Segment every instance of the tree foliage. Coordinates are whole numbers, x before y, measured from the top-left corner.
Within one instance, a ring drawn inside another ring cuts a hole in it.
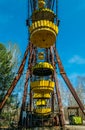
[[[20,50],[18,46],[16,45],[18,44],[11,44],[13,43],[8,44],[7,48],[2,44],[0,42],[0,102],[1,102],[11,84],[15,74],[16,74],[18,68],[16,68],[19,63],[20,59],[20,57],[19,59],[21,52],[20,54]],[[9,97],[3,110],[0,115],[0,126],[4,126],[9,125],[9,122],[12,121],[18,108],[17,106],[19,106],[16,100],[16,96],[12,93],[10,97]]]
[[[13,66],[13,64],[11,62],[12,56],[10,51],[7,51],[6,47],[2,44],[0,44],[0,100],[1,102],[3,98],[6,93],[7,89],[9,88],[10,84],[12,81],[14,73],[12,72]]]

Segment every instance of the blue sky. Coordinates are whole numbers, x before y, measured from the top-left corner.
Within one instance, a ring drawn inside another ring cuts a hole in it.
[[[58,52],[59,52],[62,62],[68,76],[73,79],[80,75],[81,76],[85,76],[85,0],[59,0],[58,13],[58,14],[60,21],[59,31],[57,43]],[[25,25],[25,21],[27,18],[27,0],[0,0],[0,42],[6,45],[10,41],[13,43],[17,43],[19,46],[22,53],[23,54],[26,48],[28,40],[28,30],[26,26]]]
[[[63,1],[59,1],[59,17],[61,21],[60,23],[58,39],[58,49],[63,63],[66,71],[69,76],[73,78],[74,76],[74,79],[77,75],[81,75],[85,76],[85,0],[65,0]]]

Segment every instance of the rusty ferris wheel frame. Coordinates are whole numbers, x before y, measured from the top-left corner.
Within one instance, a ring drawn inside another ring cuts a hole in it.
[[[60,116],[59,120],[62,127],[63,125],[64,127],[65,122],[62,103],[60,92],[58,85],[58,80],[57,80],[55,64],[55,58],[58,66],[57,70],[58,69],[59,69],[61,77],[62,77],[66,84],[73,96],[79,106],[79,107],[84,115],[85,115],[85,110],[83,105],[77,94],[70,81],[66,74],[66,73],[62,64],[62,62],[59,55],[57,50],[56,47],[56,41],[55,44],[52,46],[48,48],[46,48],[47,58],[47,62],[49,59],[48,60],[49,55],[48,57],[48,51],[50,55],[50,61],[55,70],[53,76],[53,78],[55,82],[55,86],[56,96],[58,104]],[[33,45],[31,41],[28,41],[28,45],[24,54],[24,57],[23,58],[17,74],[14,79],[11,85],[3,99],[1,103],[0,104],[0,111],[2,110],[8,98],[11,94],[20,78],[21,77],[24,70],[24,67],[26,63],[27,57],[28,59],[28,66],[26,74],[26,78],[24,88],[23,96],[22,100],[22,104],[20,113],[19,126],[21,123],[22,117],[22,113],[25,108],[26,104],[27,91],[28,87],[28,82],[32,75],[32,65],[36,63],[36,48],[38,48],[34,45]],[[28,29],[32,23],[31,18],[31,14],[32,16],[33,11],[35,11],[37,7],[37,0],[28,0],[28,16],[27,23]],[[57,16],[57,10],[58,0],[47,0],[48,4],[47,2],[47,8],[51,8],[49,9],[54,10],[54,4],[55,6],[54,1],[56,4],[55,12]],[[30,110],[31,112],[32,102],[32,95],[30,91]],[[59,24],[58,15],[55,20],[55,22],[57,25],[58,26]],[[54,104],[52,104],[52,109],[54,109]]]

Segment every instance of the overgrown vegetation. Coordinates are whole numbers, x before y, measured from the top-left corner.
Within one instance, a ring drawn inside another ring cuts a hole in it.
[[[17,68],[16,69],[18,62],[19,64],[18,60],[18,56],[20,56],[20,53],[17,51],[18,49],[17,45],[12,45],[11,43],[9,47],[11,48],[7,48],[2,44],[0,42],[0,102],[2,102],[3,98],[5,95],[11,84],[15,74],[16,74]],[[17,96],[12,93],[10,97],[8,99],[5,106],[0,115],[0,126],[7,126],[11,125],[12,121],[13,121],[17,111],[18,107],[17,107],[18,105],[16,99],[17,101],[16,97]]]
[[[7,50],[3,44],[0,44],[0,100],[1,102],[3,98],[6,93],[7,89],[9,88],[10,84],[12,81],[14,74],[12,71],[13,67],[13,64],[11,62],[12,56],[10,51],[7,51]],[[10,102],[9,99],[8,102]]]

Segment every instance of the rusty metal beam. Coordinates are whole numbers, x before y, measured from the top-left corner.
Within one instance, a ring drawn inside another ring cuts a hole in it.
[[[32,54],[33,56],[32,50],[32,46],[31,48],[29,58],[27,71],[26,75],[26,79],[24,87],[24,90],[22,104],[24,110],[26,103],[27,92],[28,86],[28,80],[31,74],[31,70],[32,62]]]
[[[57,77],[56,74],[56,72],[54,72],[54,76],[55,86],[57,99],[58,103],[59,111],[59,121],[61,128],[64,127],[65,123],[65,119],[63,107],[62,102],[60,91],[58,85],[58,81],[56,77]]]
[[[18,127],[22,126],[22,122],[23,112],[25,110],[26,104],[27,93],[28,87],[28,82],[30,75],[29,67],[26,74],[26,79],[25,83],[23,96],[21,109],[20,114],[18,125]]]
[[[31,43],[29,43],[25,52],[24,55],[23,59],[19,68],[17,76],[16,75],[11,85],[3,99],[1,103],[0,104],[0,112],[2,110],[8,98],[11,94],[17,83],[20,78],[24,68],[26,61],[26,60],[29,50]]]
[[[32,111],[32,92],[30,87],[30,106],[29,110]]]
[[[65,123],[65,118],[63,108],[61,97],[60,92],[58,85],[58,81],[56,77],[57,77],[56,74],[56,72],[54,60],[53,47],[50,47],[50,51],[52,64],[55,70],[54,71],[54,76],[55,86],[57,98],[59,110],[59,121],[61,129],[63,130]]]
[[[78,104],[83,114],[85,115],[85,110],[83,105],[76,92],[71,83],[66,74],[63,66],[57,51],[55,47],[54,46],[54,50],[56,57],[57,61],[60,72],[61,75],[65,82],[72,94],[74,98]]]
[[[52,106],[51,107],[53,113],[54,111],[54,91],[53,91],[51,99]]]
[[[26,75],[26,79],[25,82],[23,95],[21,108],[19,122],[18,123],[18,127],[22,126],[22,122],[23,112],[25,110],[26,104],[27,93],[28,87],[28,83],[31,73],[31,68],[33,60],[33,46],[31,46],[30,51],[29,49],[30,53],[29,58],[27,71]]]

